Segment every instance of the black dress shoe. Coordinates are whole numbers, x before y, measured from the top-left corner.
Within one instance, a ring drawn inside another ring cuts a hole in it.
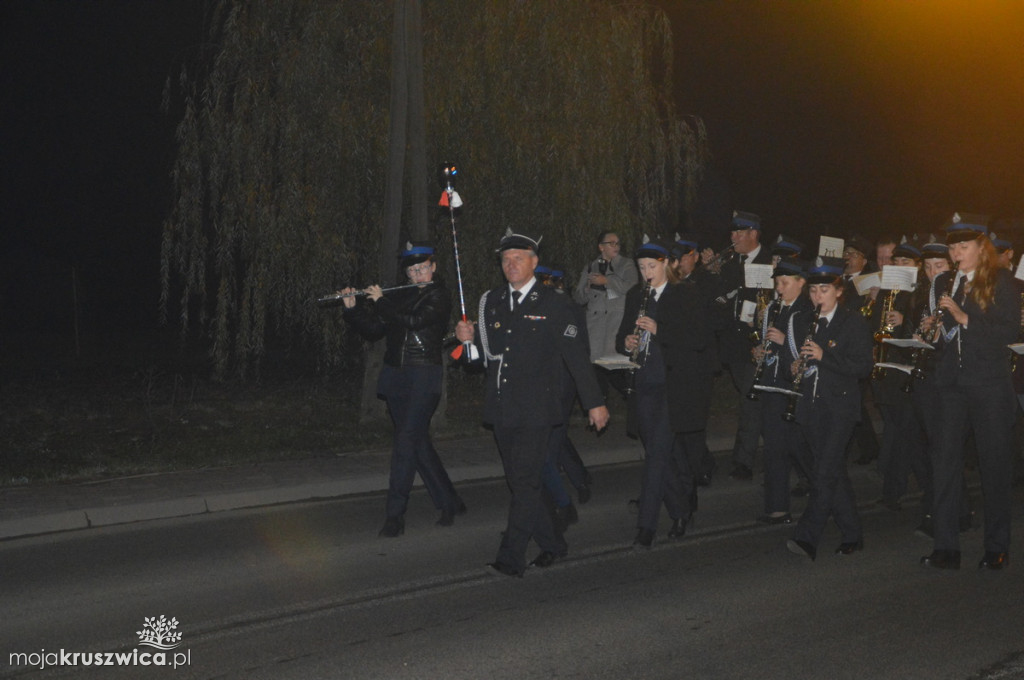
[[[792,524],[793,519],[791,513],[786,513],[780,516],[774,516],[769,514],[758,516],[757,521],[770,525]]]
[[[1009,566],[1009,556],[1007,552],[994,552],[986,551],[982,559],[978,565],[979,569],[1000,570]]]
[[[512,567],[500,562],[493,562],[486,565],[488,572],[497,575],[512,577],[522,578],[523,574]]]
[[[592,492],[589,484],[584,483],[577,489],[578,495],[578,500],[579,504],[586,504],[591,498]]]
[[[753,474],[751,469],[745,465],[741,464],[737,464],[730,473],[730,477],[735,480],[742,481],[747,481],[752,480]]]
[[[810,558],[814,562],[816,558],[816,547],[813,545],[805,541],[793,539],[789,539],[787,542],[787,547],[792,553]]]
[[[960,569],[961,555],[960,551],[942,550],[934,550],[931,554],[921,558],[920,563],[923,567],[945,570],[956,570]]]
[[[531,560],[529,567],[548,568],[558,559],[565,556],[564,553],[560,555],[550,551],[542,551],[532,562]]]
[[[404,533],[404,517],[400,515],[398,516],[388,516],[382,528],[379,532],[379,536],[382,537],[392,538],[397,537]]]
[[[839,545],[834,554],[850,555],[855,552],[862,551],[864,546],[862,538],[861,540],[854,542],[844,542]]]
[[[680,518],[674,519],[671,527],[667,534],[668,539],[676,539],[685,537],[688,521]]]
[[[467,512],[467,508],[462,500],[458,500],[454,508],[441,510],[442,512],[437,524],[441,526],[453,526],[455,515],[465,515]]]
[[[649,549],[652,547],[654,540],[654,531],[650,529],[640,528],[633,543],[634,547],[645,549]]]

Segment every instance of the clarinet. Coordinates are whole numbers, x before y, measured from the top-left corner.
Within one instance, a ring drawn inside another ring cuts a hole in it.
[[[630,354],[630,361],[638,367],[629,369],[629,378],[627,384],[627,394],[632,394],[635,390],[635,382],[636,372],[640,364],[641,343],[639,338],[637,344]],[[652,286],[650,280],[645,280],[641,301],[637,317],[637,322],[642,317],[646,316],[650,298],[652,294]],[[641,336],[642,330],[638,323],[632,331],[631,335]]]
[[[770,342],[767,337],[767,329],[761,344],[761,354],[756,364],[754,377],[751,389],[747,395],[747,399],[755,401],[759,399],[758,391],[754,387],[760,384],[766,362],[767,353]],[[765,328],[769,329],[773,327],[776,319],[781,308],[781,300],[773,300],[766,311],[766,323]]]
[[[924,366],[926,362],[926,356],[924,348],[915,348],[911,354],[911,361],[912,369],[900,390],[904,393],[909,393],[913,392],[914,382],[917,378],[923,380],[925,377]],[[927,304],[923,310],[917,327],[913,332],[912,337],[923,338],[923,326],[925,321],[929,315]]]
[[[947,285],[946,296],[952,297],[955,291],[955,283],[957,276],[959,262],[953,262],[953,266],[949,271],[950,276]],[[933,344],[939,340],[943,333],[943,327],[942,323],[937,323],[933,340]],[[943,311],[941,316],[951,321],[954,321],[952,314],[947,311]]]
[[[801,354],[797,361],[797,369],[792,381],[791,389],[795,392],[799,393],[801,389],[804,371],[807,367],[808,359]],[[787,422],[794,422],[796,418],[796,411],[798,400],[801,395],[789,395],[787,406],[782,418]],[[800,347],[813,340],[817,330],[817,325],[821,310],[821,305],[817,305],[813,314],[807,335]]]

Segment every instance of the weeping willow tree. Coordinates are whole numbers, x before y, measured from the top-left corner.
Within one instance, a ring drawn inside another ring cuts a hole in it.
[[[178,85],[184,111],[177,133],[179,149],[173,172],[176,200],[163,228],[161,311],[178,315],[183,331],[197,330],[208,338],[217,374],[247,376],[275,345],[316,358],[321,368],[340,364],[353,344],[337,314],[325,313],[311,301],[344,284],[366,285],[381,278],[382,213],[386,169],[392,3],[373,0],[318,2],[304,0],[224,0],[211,23],[211,40],[218,50],[205,66],[183,69]],[[493,248],[507,227],[544,238],[542,260],[573,272],[592,254],[594,235],[605,228],[636,237],[643,232],[669,233],[679,227],[699,176],[704,145],[703,128],[678,118],[671,100],[672,50],[669,21],[662,11],[645,4],[583,0],[543,3],[512,0],[439,0],[423,3],[427,159],[459,163],[462,179],[457,187],[466,204],[458,214],[459,240],[468,302],[500,279]],[[436,208],[432,229],[442,252],[450,253],[451,232],[447,214]],[[426,171],[433,199],[442,189],[431,170]],[[450,256],[443,261],[450,281],[455,276]]]

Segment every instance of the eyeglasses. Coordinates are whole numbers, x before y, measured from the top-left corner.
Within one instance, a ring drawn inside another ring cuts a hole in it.
[[[619,247],[621,242],[617,241],[603,241],[599,244],[602,245],[606,245],[610,246]]]
[[[407,274],[417,274],[429,272],[431,269],[431,264],[423,264],[415,266],[409,267],[406,270]]]

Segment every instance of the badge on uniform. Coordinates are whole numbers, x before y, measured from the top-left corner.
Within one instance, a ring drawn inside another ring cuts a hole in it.
[[[524,319],[525,318],[532,321],[546,320],[547,316],[525,315]]]
[[[833,339],[828,341],[827,345],[829,348],[833,348],[837,346],[837,342]]]
[[[566,328],[564,335],[565,337],[576,338],[578,331],[575,325],[570,324]]]

